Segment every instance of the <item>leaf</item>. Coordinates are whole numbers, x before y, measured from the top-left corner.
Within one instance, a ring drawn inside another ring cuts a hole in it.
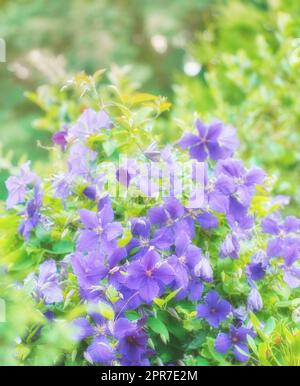
[[[254,354],[258,355],[258,353],[255,341],[254,340],[250,335],[247,335],[247,339],[249,346],[253,352]]]
[[[108,320],[113,320],[115,316],[115,313],[113,309],[109,304],[103,302],[99,302],[95,304],[89,304],[88,307],[88,311],[90,312],[94,312],[98,313]]]
[[[130,321],[134,321],[139,319],[140,317],[139,313],[138,312],[133,310],[130,310],[125,312],[126,318],[130,320]]]
[[[150,329],[156,333],[159,334],[162,340],[165,344],[169,341],[169,333],[167,328],[163,322],[159,319],[153,317],[149,317],[147,324]]]
[[[274,317],[270,317],[266,322],[264,326],[264,329],[263,330],[265,334],[270,335],[274,330],[276,326],[276,319],[275,321]]]
[[[66,254],[70,253],[74,251],[74,243],[70,240],[60,240],[53,245],[53,249],[49,252],[56,254]]]

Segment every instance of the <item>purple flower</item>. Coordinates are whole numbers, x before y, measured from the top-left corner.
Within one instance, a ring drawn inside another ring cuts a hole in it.
[[[219,327],[220,323],[225,320],[231,311],[231,306],[229,302],[221,298],[219,294],[215,291],[211,291],[206,295],[204,304],[199,304],[197,307],[197,318],[204,318],[211,326],[216,328]]]
[[[247,302],[247,306],[249,310],[254,311],[260,311],[263,307],[263,301],[259,292],[255,286],[252,286],[252,287],[248,296]]]
[[[136,252],[135,256],[138,257],[146,253],[151,245],[153,245],[151,241],[151,224],[148,219],[144,217],[134,218],[130,219],[131,225],[131,233],[133,237],[128,244],[126,248],[131,253]]]
[[[213,160],[224,159],[231,156],[238,147],[239,146],[239,142],[236,137],[236,130],[230,126],[225,126],[222,122],[216,121],[208,125],[203,124],[198,118],[195,123],[196,128],[198,131],[198,135],[190,134],[185,134],[178,144],[183,149],[189,149],[190,157],[201,162],[209,158]]]
[[[113,222],[114,214],[110,203],[109,202],[98,208],[99,209],[97,213],[84,209],[80,210],[79,213],[80,218],[85,227],[84,229],[80,230],[77,242],[77,250],[89,252],[88,251],[104,249],[106,251],[110,250],[114,241],[122,234],[122,228],[121,224],[117,222]]]
[[[65,151],[68,141],[67,143],[67,137],[68,133],[67,130],[62,130],[53,134],[52,138],[52,142],[56,145],[60,146],[62,151]]]
[[[144,321],[135,322],[131,322],[124,318],[120,318],[115,322],[114,329],[114,335],[118,342],[117,350],[121,354],[122,358],[121,363],[125,365],[143,365],[144,360],[148,353],[147,346],[148,337],[143,329]]]
[[[223,258],[229,257],[234,259],[238,259],[239,257],[239,243],[237,237],[233,234],[228,234],[223,242],[221,246],[220,253],[220,257]]]
[[[79,318],[73,321],[72,325],[75,330],[75,339],[80,341],[88,337],[93,337],[92,341],[87,348],[84,354],[85,358],[91,363],[97,363],[107,365],[111,364],[111,363],[115,357],[115,353],[113,348],[110,344],[109,340],[107,339],[107,335],[112,335],[106,321],[103,317],[98,314],[91,314],[95,324],[92,325],[87,319],[83,318]]]
[[[293,239],[289,235],[294,233],[298,231],[300,227],[300,220],[293,216],[287,216],[281,224],[280,221],[279,216],[274,215],[266,217],[262,220],[261,224],[263,232],[275,236],[275,237],[268,242],[267,251],[267,255],[270,257],[277,257],[281,256],[284,250],[285,245],[289,245]]]
[[[295,246],[290,246],[284,250],[284,264],[282,267],[284,272],[283,277],[284,281],[288,284],[290,288],[298,288],[300,285],[300,265],[296,266],[296,263],[300,261],[299,259],[300,257],[298,248]]]
[[[88,148],[81,142],[75,142],[70,148],[70,153],[69,157],[68,162],[69,173],[76,176],[80,176],[85,178],[89,178],[90,174],[90,165],[96,158],[97,153],[92,150]]]
[[[229,214],[237,221],[243,220],[247,215],[247,210],[250,204],[255,191],[255,185],[263,182],[265,175],[262,169],[254,168],[249,171],[246,171],[241,160],[228,159],[223,161],[219,161],[217,165],[217,174],[219,175],[218,184],[218,189],[229,197]]]
[[[28,189],[28,186],[32,184],[36,181],[37,177],[35,174],[30,171],[30,162],[26,162],[20,169],[20,174],[17,176],[11,176],[7,179],[6,183],[6,187],[8,191],[8,197],[6,202],[8,210],[12,208],[16,205],[25,201],[25,197]]]
[[[207,282],[211,282],[213,279],[213,271],[209,258],[208,254],[204,255],[202,255],[202,257],[198,263],[196,265],[194,269],[194,273],[196,277],[198,277]]]
[[[40,187],[40,182],[38,181],[34,189],[34,196],[28,203],[24,211],[23,210],[20,214],[24,215],[24,219],[19,226],[18,232],[27,240],[29,239],[31,234],[32,230],[36,228],[41,219],[41,216],[39,212],[42,205],[43,193]]]
[[[257,253],[251,257],[251,261],[246,270],[247,275],[253,280],[255,281],[263,279],[265,275],[269,260],[264,251],[260,250]]]
[[[71,264],[74,272],[77,278],[78,283],[80,288],[81,296],[85,299],[93,299],[98,298],[101,293],[100,281],[106,277],[107,270],[104,264],[104,259],[102,255],[98,252],[91,252],[87,254],[84,254],[80,252],[75,252],[71,257]]]
[[[58,282],[58,276],[55,261],[51,259],[46,261],[40,265],[39,270],[39,274],[36,286],[38,299],[43,298],[46,304],[59,302],[63,301],[63,294]]]
[[[246,362],[249,358],[249,352],[247,344],[247,336],[253,336],[253,332],[249,329],[242,327],[237,328],[232,325],[228,334],[223,333],[219,333],[215,341],[215,350],[220,353],[224,354],[231,349],[233,350],[233,354],[236,359],[241,362]]]
[[[174,278],[174,272],[170,265],[165,262],[162,262],[158,253],[153,250],[146,253],[140,260],[135,261],[128,266],[128,276],[126,284],[127,288],[138,290],[140,296],[146,303],[150,303],[153,299],[159,295],[166,285],[170,284]]]
[[[61,199],[64,200],[69,196],[71,195],[72,191],[72,187],[75,181],[76,176],[74,174],[70,173],[60,173],[54,176],[53,184],[53,188],[54,192],[53,196]]]
[[[110,119],[108,115],[104,110],[97,112],[91,109],[86,109],[81,115],[75,125],[70,128],[69,133],[72,136],[76,138],[80,138],[84,139],[89,136],[99,134],[101,129],[109,129],[111,124]]]
[[[175,278],[177,286],[185,289],[188,287],[190,279],[194,272],[195,267],[202,257],[202,253],[201,249],[191,244],[191,240],[186,234],[185,232],[180,232],[182,233],[178,234],[175,240],[175,252],[176,254],[169,257],[168,260],[169,265],[173,268],[176,276]]]
[[[155,230],[152,241],[154,245],[158,248],[163,249],[170,247],[174,242],[175,236],[178,232],[185,231],[189,237],[193,238],[194,234],[193,226],[191,226],[191,222],[187,218],[183,218],[185,213],[185,209],[178,199],[171,197],[166,199],[164,205],[162,206],[151,208],[148,212],[148,216],[152,225],[159,227],[160,228]]]

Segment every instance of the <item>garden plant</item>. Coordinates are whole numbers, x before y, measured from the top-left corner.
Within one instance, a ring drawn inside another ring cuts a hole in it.
[[[246,164],[235,155],[240,145],[237,130],[226,122],[217,120],[205,121],[195,116],[193,125],[178,125],[175,120],[163,118],[172,105],[164,98],[139,92],[128,85],[111,80],[102,82],[104,71],[99,71],[91,77],[81,72],[63,88],[65,102],[56,108],[52,117],[58,125],[51,144],[41,144],[54,162],[37,174],[28,161],[22,164],[18,172],[6,179],[7,199],[1,210],[0,224],[1,236],[0,242],[1,264],[0,296],[6,305],[6,321],[0,324],[0,362],[12,364],[93,365],[260,365],[300,365],[300,219],[293,215],[283,216],[281,212],[289,202],[286,196],[272,196],[272,181],[260,167]],[[168,137],[170,125],[173,130],[172,138]]]

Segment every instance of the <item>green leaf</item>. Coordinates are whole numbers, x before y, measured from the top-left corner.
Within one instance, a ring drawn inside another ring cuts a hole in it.
[[[68,240],[60,240],[53,245],[53,247],[52,251],[48,251],[51,252],[53,254],[65,254],[72,253],[74,250],[74,244],[72,241]]]
[[[153,317],[149,317],[147,324],[150,329],[156,333],[159,334],[162,340],[165,344],[169,341],[169,333],[167,328],[163,322],[159,319]]]
[[[96,312],[103,316],[105,318],[109,320],[113,320],[115,316],[115,314],[113,308],[108,304],[103,302],[99,302],[95,304],[92,304],[94,303],[88,305],[88,311],[91,312]]]
[[[263,330],[265,334],[270,335],[274,330],[276,326],[276,319],[275,321],[274,317],[270,317],[266,322],[264,326],[264,329]]]

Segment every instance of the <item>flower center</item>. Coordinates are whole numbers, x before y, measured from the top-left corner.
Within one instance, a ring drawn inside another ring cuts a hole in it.
[[[178,260],[181,264],[185,264],[186,260],[186,257],[184,256],[180,256],[178,259]]]
[[[152,270],[146,270],[145,273],[147,277],[151,277],[153,273]]]
[[[147,239],[143,239],[143,237],[140,241],[140,246],[143,247],[144,247],[148,246],[149,242],[149,240]]]
[[[285,230],[280,230],[279,234],[279,238],[284,239],[286,235],[284,231]]]
[[[233,343],[234,343],[238,342],[238,338],[237,337],[233,337],[232,339]]]
[[[215,308],[211,308],[210,311],[213,315],[214,314],[216,313],[216,309]]]
[[[95,227],[95,231],[98,235],[102,235],[101,234],[103,231],[103,229],[101,225],[99,225],[96,229]]]
[[[97,337],[98,335],[102,335],[104,334],[106,329],[104,325],[97,325],[95,328]]]
[[[242,177],[235,177],[234,179],[234,183],[238,185],[243,185],[244,183],[244,178]]]

